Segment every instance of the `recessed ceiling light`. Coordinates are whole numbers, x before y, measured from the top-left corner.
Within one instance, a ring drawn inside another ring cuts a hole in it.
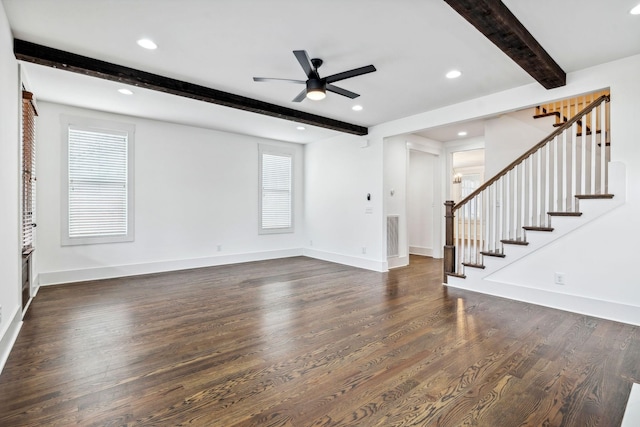
[[[352,105],[352,110],[357,111],[362,111],[363,109],[364,108],[360,105],[354,105],[353,107]]]
[[[467,132],[465,131],[460,131],[459,133],[458,131],[458,136],[466,136],[467,134]]]
[[[157,48],[157,45],[152,40],[142,38],[144,39],[139,39],[137,42],[138,45],[146,49],[153,50]]]
[[[636,15],[640,15],[640,3],[630,10],[630,12],[631,14]]]
[[[307,129],[303,126],[297,126],[296,129],[302,131]]]
[[[118,92],[125,95],[133,95],[133,92],[131,90],[124,88],[120,89],[118,89]]]
[[[458,70],[450,70],[446,75],[447,78],[452,79],[460,77],[462,73]]]

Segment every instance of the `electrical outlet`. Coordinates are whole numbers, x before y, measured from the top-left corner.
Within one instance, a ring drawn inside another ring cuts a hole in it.
[[[217,245],[217,250],[218,252],[222,251],[222,245]]]
[[[362,249],[362,254],[366,254],[366,247],[362,247],[362,248],[361,251]]]
[[[566,283],[565,278],[565,274],[560,272],[556,272],[554,277],[555,279],[555,284],[560,285],[565,285]]]
[[[313,240],[310,240],[309,245],[309,246],[313,246]]]

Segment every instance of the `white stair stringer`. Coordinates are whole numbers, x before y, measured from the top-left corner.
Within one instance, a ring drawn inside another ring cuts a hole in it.
[[[521,259],[530,255],[560,238],[624,204],[626,197],[626,174],[624,162],[609,162],[609,193],[615,196],[611,199],[585,199],[579,200],[579,211],[583,214],[579,216],[552,216],[550,225],[554,231],[525,231],[525,237],[528,245],[503,244],[504,257],[483,256],[482,262],[485,268],[464,267],[464,278],[452,276],[447,277],[447,286],[492,294],[487,288],[493,274]]]

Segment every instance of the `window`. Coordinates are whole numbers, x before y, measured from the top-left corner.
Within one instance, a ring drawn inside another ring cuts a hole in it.
[[[481,178],[480,174],[464,174],[461,178],[461,200],[468,196],[473,192],[480,186],[481,182]]]
[[[67,245],[133,241],[133,160],[134,126],[65,116],[62,121],[64,134],[63,147],[64,176],[62,192],[63,205],[62,244]]]
[[[33,234],[35,207],[35,143],[35,118],[37,115],[34,98],[32,93],[24,90],[22,93],[22,184],[22,249],[23,253],[27,253],[33,249]]]
[[[461,199],[464,199],[480,187],[481,183],[481,174],[477,173],[472,174],[466,174],[462,175],[461,180]],[[465,215],[468,217],[475,218],[479,215],[481,211],[481,207],[477,207],[477,203],[468,203],[468,210],[465,210]]]
[[[293,153],[274,147],[260,145],[259,149],[260,155],[260,170],[259,174],[260,180],[260,234],[293,232],[292,185]]]

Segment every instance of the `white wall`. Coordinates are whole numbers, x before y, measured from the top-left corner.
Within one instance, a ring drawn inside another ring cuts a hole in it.
[[[495,175],[514,160],[543,139],[555,130],[551,125],[548,129],[541,129],[537,126],[518,119],[516,115],[506,114],[495,118],[486,120],[484,137],[485,141],[485,178],[489,179]]]
[[[21,252],[19,211],[20,151],[20,139],[19,128],[21,96],[19,82],[18,64],[13,55],[13,39],[4,10],[0,3],[0,173],[0,307],[1,311],[0,326],[0,370],[2,369],[18,330],[21,318],[20,284],[21,268]]]
[[[313,257],[379,271],[387,271],[386,248],[383,244],[383,231],[381,227],[383,215],[382,166],[383,143],[381,139],[370,139],[348,135],[342,135],[335,138],[305,145],[305,220],[307,235],[305,254]],[[367,194],[371,194],[371,201],[366,201]]]
[[[407,186],[409,159],[409,151],[407,147],[407,142],[404,136],[400,136],[387,139],[384,144],[384,194],[385,216],[399,216],[398,228],[399,246],[398,256],[393,256],[388,258],[389,268],[409,265],[407,230],[408,221],[407,216]]]
[[[37,241],[39,282],[46,284],[213,265],[301,254],[304,241],[303,180],[304,146],[127,116],[121,116],[40,101],[40,115],[37,122],[38,148],[38,232]],[[61,247],[61,150],[62,144],[60,114],[65,114],[135,124],[135,238],[133,242]],[[258,143],[285,146],[295,151],[294,163],[295,233],[258,235]]]

